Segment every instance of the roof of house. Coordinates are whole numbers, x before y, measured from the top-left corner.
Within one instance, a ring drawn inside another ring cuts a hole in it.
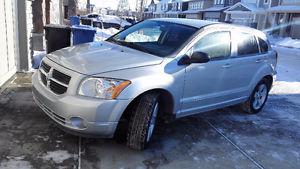
[[[280,5],[282,6],[277,6],[269,8],[267,11],[270,12],[275,12],[273,13],[278,12],[278,13],[282,12],[289,12],[296,13],[300,13],[300,6],[295,6],[297,5],[292,6],[286,5],[287,6]]]
[[[239,2],[237,3],[226,10],[225,9],[225,13],[232,13],[236,12],[234,13],[244,12],[248,11],[252,13],[263,13],[266,11],[262,8],[260,8],[255,5],[257,4],[253,4],[247,3]]]
[[[227,5],[227,7],[219,6],[221,7],[218,6],[214,6],[203,10],[205,12],[217,12],[225,10],[229,8]]]
[[[149,20],[160,21],[174,23],[184,25],[191,26],[197,28],[201,28],[205,26],[218,23],[219,22],[215,22],[203,20],[192,19],[180,18],[154,18],[156,19],[151,19]]]
[[[189,9],[191,10],[187,10],[180,13],[187,14],[195,14],[199,13],[203,11],[202,9],[197,10]]]

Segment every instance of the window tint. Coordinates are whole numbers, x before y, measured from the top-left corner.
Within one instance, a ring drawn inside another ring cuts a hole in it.
[[[268,43],[267,42],[260,38],[258,38],[260,49],[262,53],[264,53],[268,52]]]
[[[238,38],[238,55],[249,55],[259,53],[259,50],[256,38],[255,37],[255,36],[245,33],[239,33]]]
[[[230,33],[228,32],[215,32],[206,35],[199,40],[195,45],[193,48],[193,52],[203,52],[208,54],[211,60],[212,59],[221,59],[230,56],[231,52],[231,42]]]

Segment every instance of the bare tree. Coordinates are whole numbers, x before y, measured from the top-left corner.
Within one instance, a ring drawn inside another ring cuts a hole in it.
[[[43,5],[43,0],[34,0],[32,3],[32,13],[33,29],[33,33],[43,33],[43,25],[44,27],[43,20],[43,10],[42,3]]]
[[[78,0],[68,0],[68,16],[73,16],[77,15],[78,4]]]

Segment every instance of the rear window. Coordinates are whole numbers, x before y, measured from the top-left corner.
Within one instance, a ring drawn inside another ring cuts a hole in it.
[[[242,56],[245,55],[250,55],[259,53],[259,50],[256,38],[255,36],[247,33],[239,33],[238,37],[238,55]]]
[[[262,53],[264,53],[268,52],[269,48],[268,50],[268,43],[264,40],[260,38],[258,38],[260,49]]]

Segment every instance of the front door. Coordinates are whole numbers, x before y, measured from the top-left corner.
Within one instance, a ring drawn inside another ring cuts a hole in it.
[[[228,64],[228,58],[231,54],[231,38],[230,31],[212,31],[201,34],[199,39],[186,55],[190,56],[194,52],[204,52],[208,54],[211,60],[207,63],[194,63],[186,67],[186,73],[185,80],[184,93],[181,102],[182,104],[180,116],[183,116],[209,110],[210,109],[224,100],[222,92],[222,80],[225,75],[226,77],[225,71]]]

